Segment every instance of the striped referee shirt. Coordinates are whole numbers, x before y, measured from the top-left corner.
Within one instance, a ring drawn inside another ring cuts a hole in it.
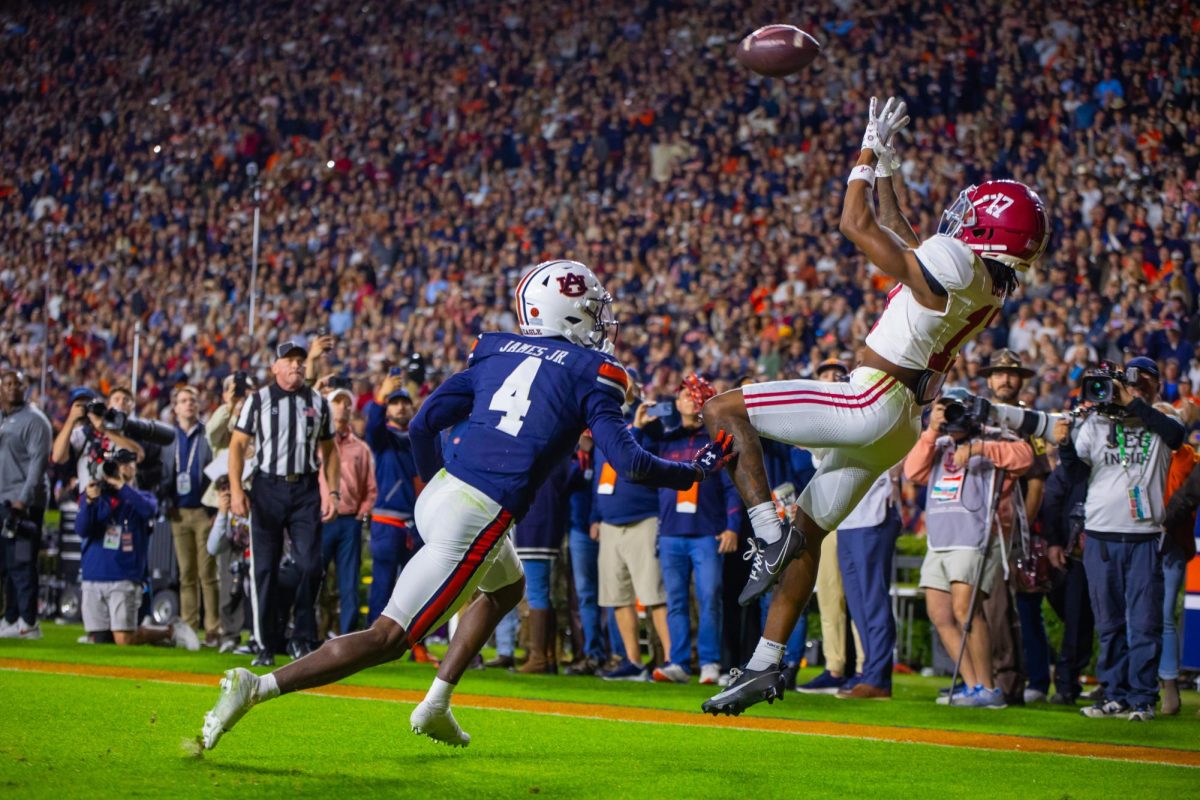
[[[305,386],[293,392],[286,392],[274,382],[254,393],[242,407],[235,429],[255,438],[255,451],[259,472],[278,477],[294,474],[312,474],[318,472],[317,443],[333,439],[331,411],[327,400],[310,387]]]

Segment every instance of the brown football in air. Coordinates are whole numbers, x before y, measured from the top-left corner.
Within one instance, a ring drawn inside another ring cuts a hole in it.
[[[744,38],[738,46],[736,57],[742,65],[761,75],[769,77],[782,77],[798,72],[811,64],[820,53],[820,46],[815,38],[795,26],[783,24],[773,24],[759,28]]]

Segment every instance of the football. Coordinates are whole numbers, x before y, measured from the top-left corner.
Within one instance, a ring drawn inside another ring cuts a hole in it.
[[[754,72],[767,77],[782,77],[793,74],[810,65],[820,52],[820,45],[814,37],[795,26],[783,24],[773,24],[759,28],[744,38],[738,46],[736,57],[741,64]]]

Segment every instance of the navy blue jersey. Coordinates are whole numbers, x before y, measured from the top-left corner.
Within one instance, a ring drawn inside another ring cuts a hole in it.
[[[669,462],[653,456],[636,444],[625,426],[621,410],[629,378],[614,358],[555,337],[529,337],[505,333],[485,333],[477,339],[465,370],[451,377],[425,400],[410,426],[410,435],[420,476],[428,482],[443,464],[437,433],[454,425],[457,444],[445,452],[444,469],[488,495],[519,520],[524,516],[534,494],[552,468],[570,456],[583,430],[590,427],[597,446],[603,449],[616,469],[632,479],[659,486],[683,489],[693,484],[697,474],[690,464]]]

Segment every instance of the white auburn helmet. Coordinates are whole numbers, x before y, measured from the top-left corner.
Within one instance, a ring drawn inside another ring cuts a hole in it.
[[[567,260],[550,260],[534,266],[519,280],[515,293],[515,309],[521,334],[529,336],[560,336],[575,344],[608,353],[612,352],[613,344],[608,338],[609,330],[618,326],[611,310],[612,299],[589,268],[579,262]]]

